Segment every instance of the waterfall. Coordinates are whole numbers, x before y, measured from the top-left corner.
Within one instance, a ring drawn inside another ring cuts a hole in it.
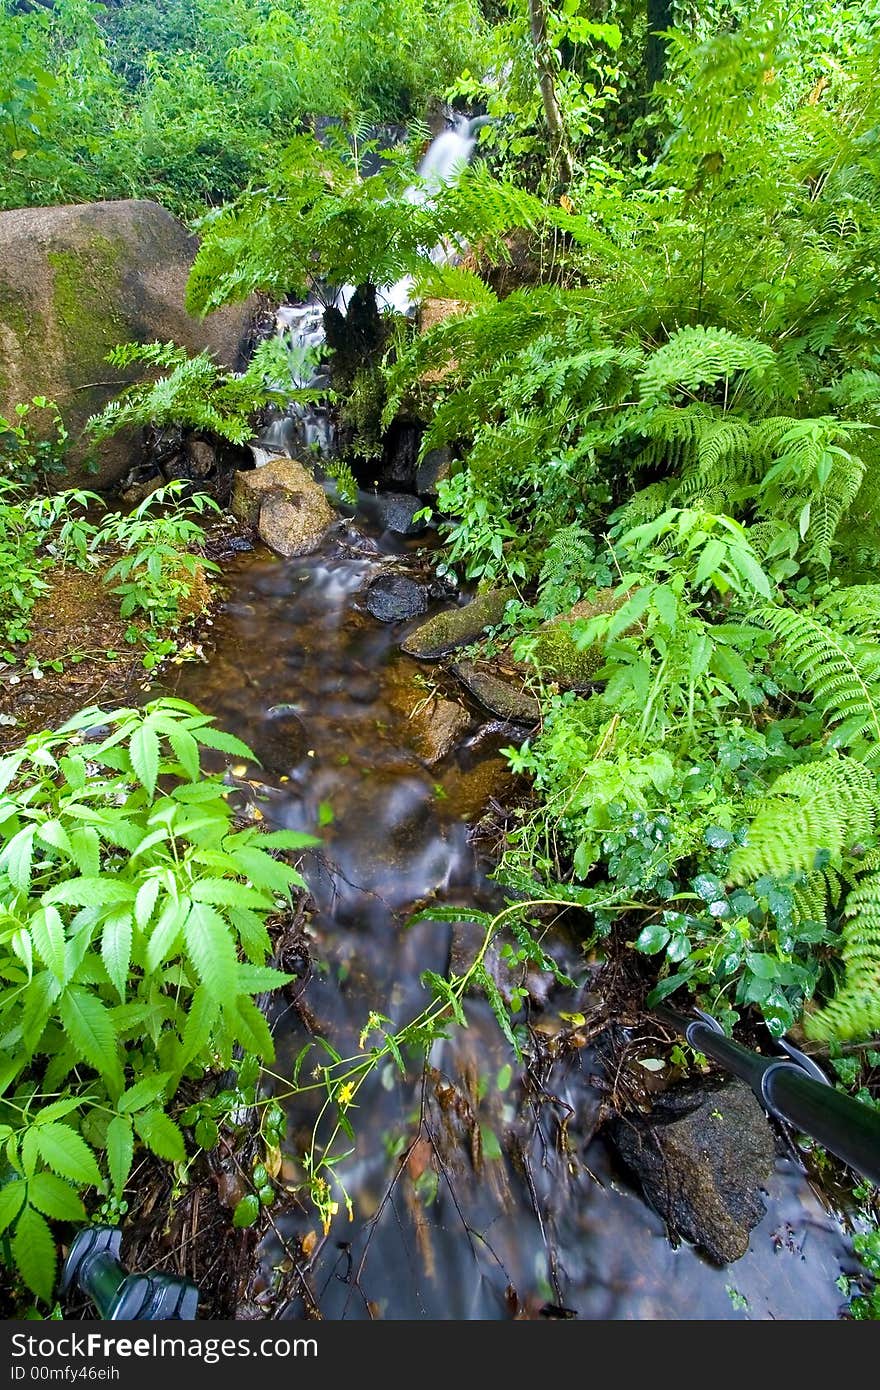
[[[419,181],[405,190],[403,199],[415,205],[423,204],[437,194],[442,187],[455,181],[469,162],[476,144],[478,130],[487,118],[458,116],[453,124],[432,141],[418,168]],[[292,363],[291,385],[294,389],[321,384],[326,380],[323,369],[313,370],[314,353],[324,345],[323,306],[315,297],[299,305],[280,305],[275,314],[275,332],[290,346]],[[271,422],[260,441],[258,464],[265,461],[265,450],[289,452],[291,445],[297,443],[326,454],[332,447],[331,428],[324,411],[313,406],[293,405],[290,417]],[[389,287],[377,290],[378,307],[408,315],[413,309],[413,277],[406,275]],[[355,289],[354,285],[345,285],[334,295],[333,306],[345,313]],[[450,257],[448,246],[441,243],[430,252],[430,258],[437,265],[446,264]]]

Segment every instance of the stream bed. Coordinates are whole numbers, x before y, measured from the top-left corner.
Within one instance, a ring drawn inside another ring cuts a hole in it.
[[[366,1083],[349,1115],[358,1141],[338,1170],[352,1199],[352,1221],[342,1203],[325,1238],[315,1214],[294,1205],[281,1209],[260,1251],[267,1288],[286,1261],[281,1239],[308,1250],[307,1292],[292,1295],[281,1316],[449,1320],[566,1317],[585,1319],[835,1319],[846,1309],[835,1279],[858,1271],[846,1233],[818,1199],[796,1161],[781,1157],[747,1255],[732,1265],[717,1269],[688,1245],[671,1246],[664,1225],[618,1171],[597,1123],[602,1098],[594,1046],[569,1047],[525,1084],[484,1000],[467,1003],[468,1026],[433,1044],[427,1066],[403,1078],[390,1063]],[[456,746],[437,766],[426,766],[413,712],[430,700],[432,672],[399,653],[402,624],[381,625],[363,607],[364,587],[389,564],[403,563],[419,543],[349,524],[329,535],[318,554],[286,562],[259,548],[234,560],[225,573],[228,596],[214,620],[209,664],[177,668],[175,693],[198,704],[255,750],[263,767],[231,770],[243,794],[270,824],[318,833],[323,845],[306,859],[305,872],[314,902],[308,929],[313,966],[296,1003],[274,1019],[278,1076],[289,1076],[302,1045],[318,1030],[344,1055],[351,1055],[371,1008],[389,1016],[398,1027],[429,1002],[419,976],[426,969],[443,973],[477,929],[468,926],[468,909],[498,909],[505,900],[469,828],[510,784],[500,748],[516,740],[515,731],[492,729],[478,710]],[[297,1157],[308,1143],[316,1108],[305,1098],[288,1105],[287,1180],[301,1178]],[[462,907],[462,923],[406,923],[414,907],[429,900]],[[540,1026],[552,1037],[560,1011],[578,1006],[545,986],[538,1010]],[[563,967],[578,966],[576,945],[562,942]]]

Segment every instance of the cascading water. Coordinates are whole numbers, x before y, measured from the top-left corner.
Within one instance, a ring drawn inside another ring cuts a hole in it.
[[[471,158],[484,117],[470,118],[458,116],[452,125],[433,140],[418,168],[418,181],[405,190],[404,199],[414,205],[422,205],[459,177]],[[279,306],[275,318],[276,333],[289,347],[292,365],[291,384],[292,389],[328,384],[325,373],[313,364],[325,341],[323,318],[325,306],[316,296],[300,304]],[[292,444],[297,443],[326,455],[333,447],[332,427],[324,410],[313,405],[292,404],[289,416],[271,423],[258,443],[264,452],[289,452]],[[400,314],[409,314],[413,308],[413,278],[407,274],[392,285],[377,289],[378,307]],[[330,303],[345,314],[356,286],[347,283],[337,291]],[[437,266],[447,263],[450,256],[449,248],[442,243],[431,249],[430,258]],[[264,460],[255,452],[258,464]]]

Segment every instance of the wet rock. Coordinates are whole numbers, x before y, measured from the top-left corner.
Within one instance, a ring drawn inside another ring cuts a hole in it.
[[[412,844],[423,830],[432,815],[434,804],[433,788],[415,777],[402,777],[391,784],[388,794],[380,813],[381,822],[385,833],[393,846],[406,847]]]
[[[466,769],[454,767],[444,774],[443,784],[446,795],[446,810],[457,818],[472,824],[480,820],[492,800],[504,801],[517,785],[517,780],[505,758],[498,756],[485,759]]]
[[[376,494],[371,500],[369,510],[372,518],[384,529],[400,535],[415,535],[425,530],[427,523],[423,520],[415,520],[416,513],[424,507],[421,499],[413,495],[401,493]]]
[[[0,414],[13,419],[15,404],[40,394],[58,403],[73,442],[78,440],[89,416],[99,412],[122,387],[151,371],[142,364],[108,370],[106,355],[117,343],[171,340],[193,352],[209,348],[225,367],[240,367],[256,309],[256,300],[221,309],[201,321],[184,310],[186,283],[198,243],[177,218],[151,200],[117,200],[56,207],[25,208],[0,212]],[[123,477],[140,448],[138,431],[124,430],[98,446],[98,473],[93,477],[83,470],[85,446],[75,442],[66,485],[106,486]],[[28,422],[51,433],[49,412],[34,412]]]
[[[471,717],[465,708],[455,701],[436,697],[420,709],[415,722],[415,740],[418,754],[430,768],[441,762],[452,753],[471,724]]]
[[[611,1128],[611,1138],[621,1160],[639,1182],[646,1198],[667,1222],[672,1232],[699,1247],[718,1265],[739,1260],[748,1250],[750,1232],[766,1213],[760,1190],[766,1186],[774,1167],[775,1143],[767,1118],[746,1084],[736,1080],[710,1091],[672,1091],[658,1100],[650,1117],[630,1116],[617,1118]]]
[[[473,697],[491,713],[503,720],[521,724],[536,725],[540,718],[540,706],[538,700],[513,680],[503,678],[470,662],[458,662],[450,668],[452,673],[464,686]]]
[[[286,558],[308,554],[317,549],[335,517],[323,490],[300,461],[276,456],[260,467],[236,473],[232,501],[232,512],[238,519],[257,528],[260,536],[268,546]]]
[[[511,594],[505,590],[490,590],[478,595],[462,607],[448,610],[435,614],[408,635],[402,645],[404,652],[419,659],[434,660],[474,641],[489,627],[499,623]]]
[[[269,709],[260,725],[255,726],[250,735],[251,744],[264,770],[275,774],[284,774],[301,761],[308,747],[306,731],[302,722],[291,706],[279,705]]]
[[[426,611],[428,600],[424,587],[403,575],[389,574],[380,576],[369,585],[365,597],[365,606],[371,615],[379,621],[389,623],[410,619]]]
[[[446,447],[429,451],[418,468],[415,479],[415,489],[419,496],[432,501],[437,497],[439,484],[447,480],[451,473],[451,453]]]

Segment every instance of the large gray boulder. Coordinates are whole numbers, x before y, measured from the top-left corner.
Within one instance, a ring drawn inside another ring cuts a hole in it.
[[[144,199],[0,211],[0,415],[12,418],[15,405],[37,395],[56,401],[74,440],[88,419],[145,369],[136,366],[124,371],[109,366],[104,359],[112,347],[125,341],[174,341],[192,352],[209,348],[228,369],[241,366],[256,302],[224,308],[200,322],[185,312],[185,286],[198,243],[181,222],[156,203]],[[70,483],[89,481],[91,486],[107,486],[125,473],[136,453],[137,437],[132,431],[103,442],[98,452],[99,474],[90,478],[80,471],[83,449],[75,448]]]

